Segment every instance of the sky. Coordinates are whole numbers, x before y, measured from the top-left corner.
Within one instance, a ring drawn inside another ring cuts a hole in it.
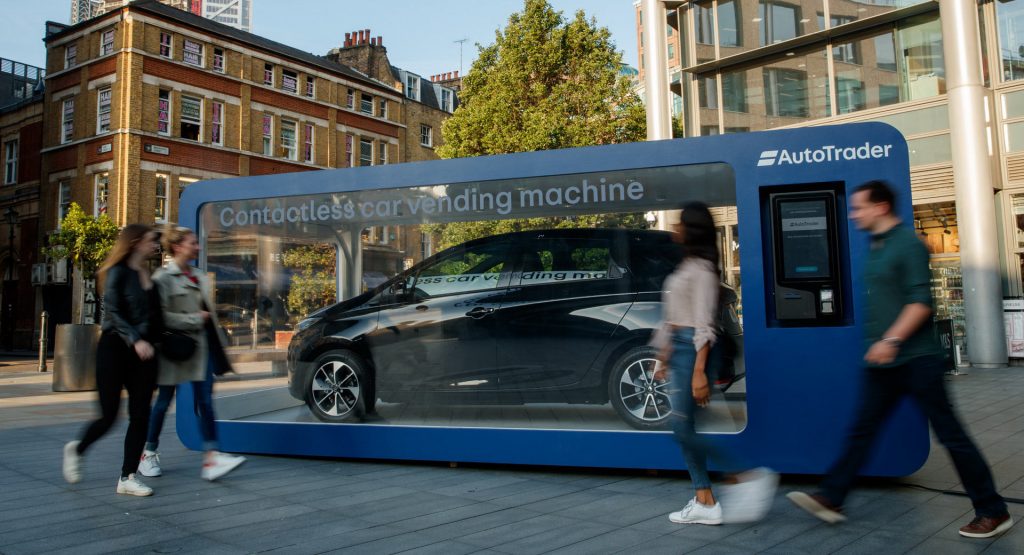
[[[493,43],[496,30],[504,27],[510,14],[522,10],[523,0],[395,0],[382,4],[360,0],[254,0],[253,33],[316,54],[323,54],[344,42],[344,33],[369,28],[373,37],[381,36],[392,64],[426,77],[460,69],[460,39],[462,75],[468,71],[477,53],[477,44],[486,45]],[[70,0],[0,0],[4,8],[5,30],[0,36],[0,57],[42,67],[46,53],[41,40],[46,20],[68,23],[70,15]],[[636,67],[638,58],[635,33],[635,15],[631,0],[549,0],[553,7],[569,19],[580,8],[599,25],[609,29],[616,47],[624,54],[623,62]]]

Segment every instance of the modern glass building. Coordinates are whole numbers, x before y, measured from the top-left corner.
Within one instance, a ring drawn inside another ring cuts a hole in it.
[[[977,11],[977,28],[968,29],[980,58],[982,101],[969,105],[967,114],[951,109],[949,78],[956,60],[946,60],[951,44],[959,55],[973,57],[976,53],[951,41],[949,24],[944,33],[939,1],[909,0],[707,0],[699,1],[637,2],[637,39],[643,53],[645,39],[657,38],[665,56],[656,62],[667,70],[664,80],[670,90],[667,107],[681,121],[686,137],[860,121],[887,122],[901,131],[909,143],[915,213],[913,223],[932,254],[933,284],[939,318],[953,319],[958,345],[967,346],[973,328],[965,320],[960,234],[964,227],[953,180],[959,142],[952,137],[951,117],[973,119],[984,127],[991,172],[979,178],[990,181],[995,213],[980,215],[996,220],[995,236],[984,240],[998,245],[998,263],[1003,297],[1024,297],[1022,264],[1024,260],[1024,0],[987,0],[958,7]],[[653,4],[664,9],[665,27],[658,26],[659,38],[645,33],[643,8]],[[1010,356],[1024,356],[1024,336],[1007,341]],[[949,6],[961,0],[943,0],[943,19],[955,17]],[[640,56],[641,80],[651,66]],[[1024,334],[1007,320],[1007,334]],[[1002,307],[995,308],[987,318],[998,317]],[[974,183],[984,194],[988,191],[982,183]]]

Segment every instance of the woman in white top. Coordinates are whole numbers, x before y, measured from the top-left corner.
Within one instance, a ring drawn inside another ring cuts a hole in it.
[[[669,514],[672,522],[717,525],[724,521],[735,522],[758,520],[768,511],[777,483],[777,475],[766,469],[758,469],[736,476],[737,484],[723,494],[728,513],[723,519],[723,507],[714,496],[707,468],[709,456],[725,469],[736,470],[728,454],[703,438],[695,431],[695,419],[700,408],[708,407],[710,400],[709,361],[717,354],[712,351],[716,338],[719,288],[719,255],[714,221],[707,206],[694,201],[684,205],[674,229],[676,242],[682,245],[683,258],[673,273],[668,276],[663,287],[662,322],[650,343],[658,349],[659,368],[653,377],[659,381],[665,379],[666,367],[671,373],[671,381],[675,386],[672,399],[672,429],[679,443],[696,492],[695,496],[682,510]]]

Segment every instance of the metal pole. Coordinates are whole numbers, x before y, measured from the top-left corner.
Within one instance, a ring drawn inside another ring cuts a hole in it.
[[[46,310],[41,312],[39,344],[38,372],[47,372],[47,361],[46,357],[48,337],[47,339],[48,321],[49,316]]]
[[[252,322],[251,326],[252,334],[252,349],[256,349],[257,347],[258,318],[259,309],[254,309]]]
[[[970,332],[967,344],[970,363],[974,366],[988,368],[1005,366],[1008,362],[1004,324],[994,186],[996,182],[992,169],[985,115],[987,93],[982,78],[977,6],[973,0],[939,0],[940,9],[952,149],[953,172],[959,233],[966,327]]]
[[[665,7],[661,0],[642,0],[641,7],[642,14],[643,60],[647,133],[647,141],[671,139],[672,135],[669,96],[667,52],[667,16]],[[668,230],[671,216],[668,211],[656,212],[658,229]]]

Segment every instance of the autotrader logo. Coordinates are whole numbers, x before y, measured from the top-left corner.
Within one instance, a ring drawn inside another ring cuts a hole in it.
[[[847,146],[825,145],[815,148],[807,148],[803,150],[766,150],[761,153],[757,165],[759,167],[768,166],[795,165],[845,161],[869,160],[889,157],[893,145],[889,144],[882,145],[865,142],[864,144],[855,146]]]

